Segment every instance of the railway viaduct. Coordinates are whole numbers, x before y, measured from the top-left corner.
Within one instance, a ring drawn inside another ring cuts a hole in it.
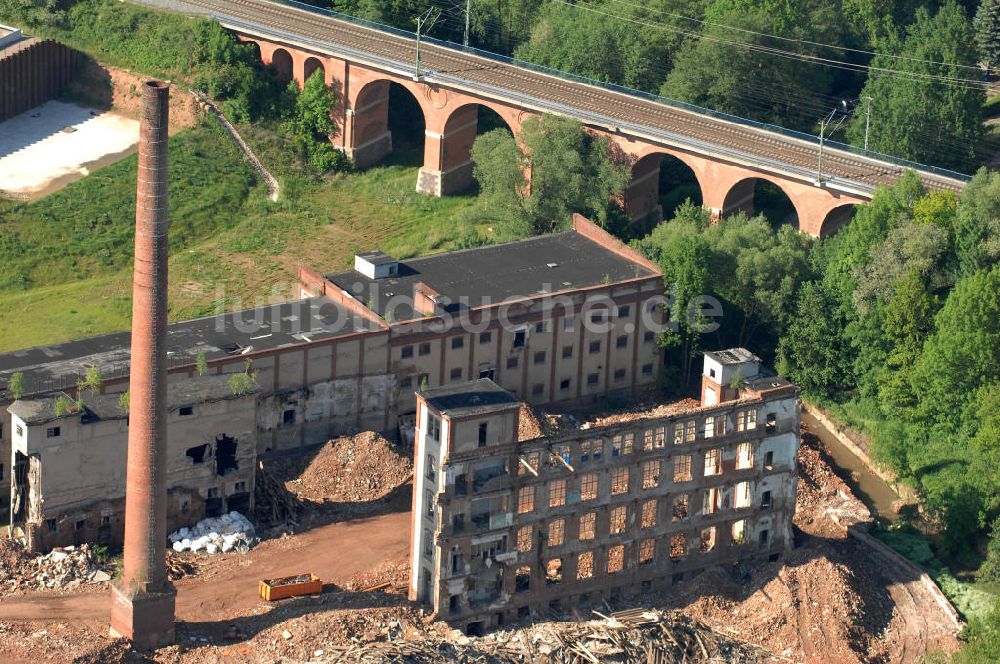
[[[341,100],[332,113],[340,129],[330,140],[363,167],[375,164],[392,151],[392,135],[389,129],[390,87],[397,84],[410,92],[422,109],[425,125],[424,156],[416,187],[421,192],[442,197],[472,185],[471,146],[477,134],[480,106],[493,110],[517,137],[526,118],[548,112],[579,119],[591,133],[609,136],[615,151],[632,167],[632,179],[625,193],[625,210],[634,221],[659,220],[660,159],[669,154],[691,169],[701,191],[703,204],[717,217],[739,210],[753,211],[755,186],[759,180],[773,183],[789,197],[799,229],[819,237],[832,235],[850,219],[855,205],[869,201],[876,186],[893,183],[906,167],[914,168],[928,189],[962,190],[966,176],[826,145],[821,174],[818,169],[819,146],[816,139],[625,90],[546,71],[438,42],[422,41],[420,76],[415,69],[416,41],[409,33],[367,25],[295,3],[263,0],[186,0],[179,4],[212,17],[245,41],[257,44],[263,62],[273,66],[282,78],[302,83],[318,70]]]

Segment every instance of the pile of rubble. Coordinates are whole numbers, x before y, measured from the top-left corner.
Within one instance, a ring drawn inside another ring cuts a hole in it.
[[[585,622],[540,623],[527,627],[494,632],[482,637],[468,637],[457,631],[443,637],[428,636],[420,639],[404,639],[401,629],[395,638],[379,642],[325,647],[323,655],[335,661],[384,662],[466,662],[470,663],[531,662],[573,663],[580,662],[653,662],[657,664],[711,662],[759,662],[765,659],[763,651],[716,634],[708,628],[680,613],[651,610],[629,610]]]
[[[641,419],[654,418],[662,418],[694,411],[700,407],[700,403],[696,399],[687,398],[667,403],[657,402],[646,404],[642,404],[620,411],[590,412],[584,417],[585,421],[579,425],[579,429],[586,429],[621,424]]]
[[[14,592],[30,590],[61,589],[70,590],[85,584],[105,583],[111,580],[111,575],[107,567],[99,562],[89,544],[56,548],[47,554],[34,556],[26,552],[18,541],[11,539],[2,539],[0,543],[0,587],[5,592]]]
[[[213,554],[234,551],[245,553],[256,543],[257,539],[254,525],[239,512],[233,511],[219,517],[210,517],[198,522],[193,528],[182,528],[169,535],[173,550],[177,552],[189,551]]]
[[[398,452],[393,444],[379,434],[372,432],[364,432],[351,436],[341,437],[330,441],[315,454],[297,478],[286,482],[287,489],[297,495],[300,499],[316,503],[333,502],[367,502],[380,500],[409,480],[412,475],[412,461]]]

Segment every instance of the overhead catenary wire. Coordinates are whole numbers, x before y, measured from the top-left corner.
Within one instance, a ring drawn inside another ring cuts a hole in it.
[[[848,71],[868,73],[877,72],[914,81],[930,83],[936,82],[960,88],[986,91],[988,83],[982,80],[960,78],[944,75],[908,71],[841,61],[810,54],[787,51],[767,46],[717,37],[688,31],[664,24],[606,12],[596,8],[585,0],[579,0],[575,3],[564,0],[553,0],[558,3],[574,9],[651,28],[673,32],[694,38],[741,48],[782,58]]]

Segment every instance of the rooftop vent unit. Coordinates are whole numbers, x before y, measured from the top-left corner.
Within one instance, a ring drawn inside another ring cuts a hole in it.
[[[372,280],[390,277],[399,275],[399,262],[395,259],[382,251],[372,251],[358,254],[355,257],[354,269],[363,275]]]

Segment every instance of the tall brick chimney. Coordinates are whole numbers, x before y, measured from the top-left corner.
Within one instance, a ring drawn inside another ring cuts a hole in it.
[[[166,513],[166,404],[167,268],[168,231],[167,158],[169,83],[148,80],[142,87],[142,108],[139,151],[134,269],[127,477],[123,573],[121,579],[112,589],[111,631],[131,639],[139,648],[153,648],[174,642],[175,591],[165,573]]]

